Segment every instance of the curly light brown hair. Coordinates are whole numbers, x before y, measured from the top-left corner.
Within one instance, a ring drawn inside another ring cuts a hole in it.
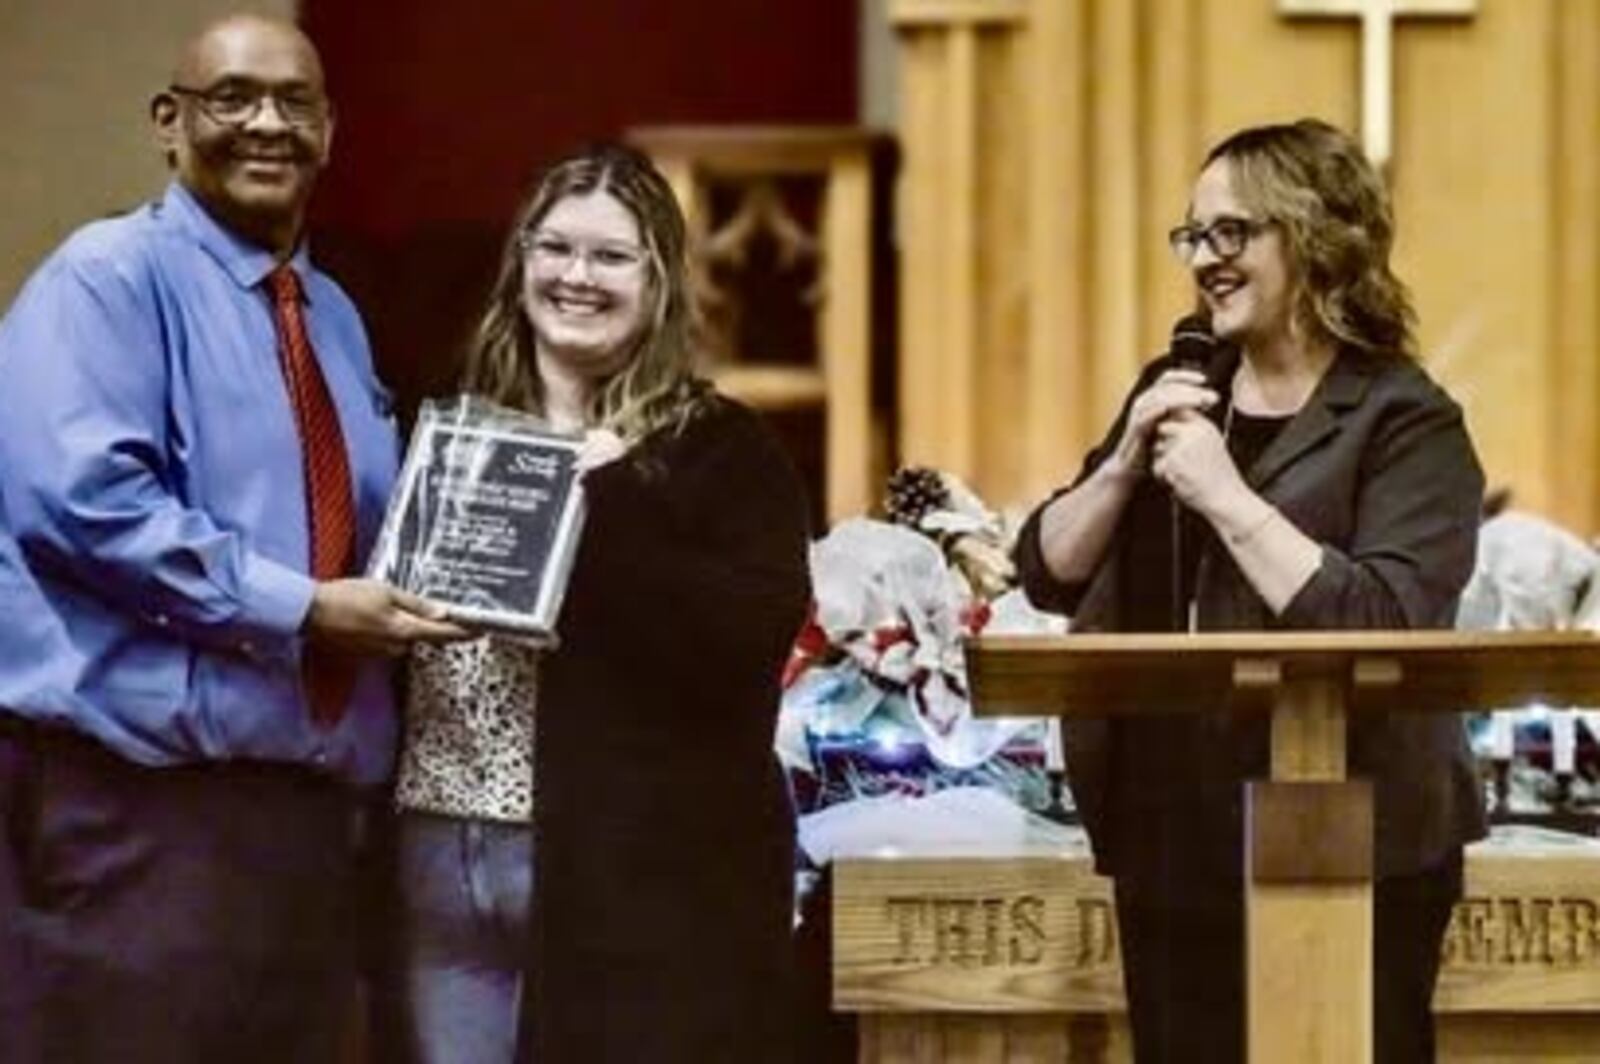
[[[517,409],[544,414],[544,393],[535,362],[535,338],[524,308],[524,239],[562,199],[605,191],[625,207],[637,222],[647,257],[647,319],[624,366],[597,387],[588,412],[590,423],[610,429],[632,443],[662,427],[684,424],[710,389],[692,374],[691,364],[697,330],[688,282],[685,220],[671,187],[645,155],[621,144],[602,143],[585,148],[555,162],[547,169],[516,214],[503,248],[499,270],[487,305],[465,354],[461,383],[464,390]]]
[[[1331,342],[1367,351],[1416,356],[1415,314],[1407,288],[1389,266],[1395,230],[1386,184],[1353,137],[1317,118],[1290,123],[1249,127],[1233,134],[1211,149],[1202,168],[1223,159],[1231,164],[1234,191],[1255,216],[1278,225],[1285,236],[1296,281],[1296,319]]]

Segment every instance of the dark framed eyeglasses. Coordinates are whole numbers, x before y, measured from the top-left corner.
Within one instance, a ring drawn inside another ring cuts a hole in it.
[[[1236,257],[1244,251],[1252,239],[1269,228],[1270,222],[1235,216],[1222,216],[1203,226],[1192,222],[1174,227],[1168,234],[1169,246],[1181,262],[1188,264],[1196,257],[1202,244],[1208,246],[1217,257],[1224,260]]]
[[[296,127],[316,127],[327,121],[331,107],[326,96],[313,90],[301,88],[271,89],[253,82],[226,81],[206,89],[170,85],[167,90],[177,96],[192,99],[209,118],[221,125],[242,126],[256,119],[269,97],[285,122]]]

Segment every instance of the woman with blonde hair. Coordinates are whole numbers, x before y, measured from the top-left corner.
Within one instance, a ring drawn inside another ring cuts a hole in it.
[[[398,791],[402,812],[400,859],[409,1043],[424,1060],[510,1060],[520,1021],[524,1059],[559,1062],[779,1061],[786,1052],[793,852],[793,816],[772,747],[781,668],[808,603],[806,500],[784,452],[758,417],[696,377],[683,217],[668,185],[641,153],[605,144],[556,162],[515,217],[494,289],[465,363],[463,390],[540,417],[552,430],[582,434],[587,518],[558,625],[559,647],[540,654],[493,639],[415,657]]]
[[[1167,355],[1146,365],[1116,421],[1071,482],[1034,511],[1020,538],[1017,560],[1034,603],[1072,616],[1074,631],[1113,631],[1214,630],[1449,628],[1471,570],[1483,479],[1459,406],[1416,364],[1410,300],[1389,265],[1394,223],[1381,178],[1348,135],[1318,120],[1244,129],[1212,148],[1195,182],[1187,217],[1169,236],[1219,344],[1209,365],[1189,369]],[[1071,784],[1101,871],[1114,877],[1126,986],[1138,1062],[1243,1060],[1242,783],[1268,770],[1269,724],[1263,717],[1210,712],[1079,723],[1065,735]],[[1434,1059],[1431,1000],[1443,935],[1461,886],[1463,844],[1485,833],[1481,796],[1460,722],[1452,717],[1365,716],[1351,727],[1348,745],[1351,774],[1373,779],[1376,807],[1375,1042],[1379,1064],[1416,1064]],[[1173,500],[1183,513],[1174,551]]]

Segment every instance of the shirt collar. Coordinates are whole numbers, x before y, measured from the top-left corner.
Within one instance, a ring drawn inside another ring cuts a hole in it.
[[[195,239],[200,245],[233,279],[241,288],[258,288],[278,264],[272,253],[244,239],[222,225],[208,213],[190,191],[175,179],[169,185],[161,204],[162,210]],[[311,268],[306,242],[302,239],[288,262],[299,276],[306,301],[310,302],[310,279]]]

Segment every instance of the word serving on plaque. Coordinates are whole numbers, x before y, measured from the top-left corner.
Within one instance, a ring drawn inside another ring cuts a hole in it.
[[[424,403],[369,568],[369,574],[445,607],[451,618],[550,646],[557,641],[555,626],[582,525],[584,502],[575,462],[581,440],[543,430],[527,416],[473,398]]]

